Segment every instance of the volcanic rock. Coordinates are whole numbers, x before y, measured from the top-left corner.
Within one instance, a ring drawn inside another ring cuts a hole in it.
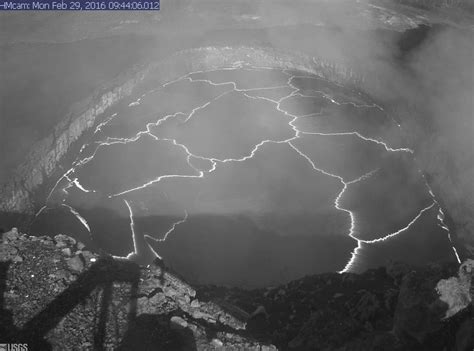
[[[13,234],[2,245],[0,284],[3,294],[0,315],[2,342],[26,342],[33,348],[72,349],[115,348],[125,350],[141,345],[143,349],[210,350],[274,350],[278,349],[311,350],[431,350],[468,350],[472,342],[472,307],[460,308],[469,302],[458,297],[466,294],[470,261],[462,265],[457,278],[450,278],[458,268],[453,265],[435,265],[402,269],[400,274],[388,274],[386,269],[370,270],[360,275],[331,273],[306,277],[278,287],[253,290],[232,289],[212,286],[191,286],[159,262],[146,268],[125,260],[119,260],[85,251],[72,257],[65,256],[63,250],[78,245],[65,235],[55,239],[56,243],[65,243],[66,247],[51,245],[46,238],[40,239]],[[446,318],[447,311],[460,310],[456,314]],[[16,256],[23,257],[23,261],[12,262]],[[452,285],[458,289],[446,292]],[[436,290],[442,291],[441,300]]]
[[[458,277],[453,277],[439,281],[436,287],[436,289],[440,295],[440,300],[448,304],[449,308],[444,318],[449,318],[465,308],[472,303],[474,296],[474,289],[473,287],[474,283],[472,277],[474,274],[474,260],[468,260],[459,267]]]
[[[439,299],[435,289],[440,272],[438,272],[427,269],[416,271],[412,271],[404,276],[400,288],[397,305],[394,316],[394,331],[399,335],[406,334],[423,343],[429,335],[438,332],[443,328],[442,319],[447,309],[447,305]],[[448,272],[444,271],[444,276],[454,269],[452,267]]]
[[[80,256],[75,256],[67,260],[67,264],[70,270],[76,272],[80,273],[84,268],[84,264]]]

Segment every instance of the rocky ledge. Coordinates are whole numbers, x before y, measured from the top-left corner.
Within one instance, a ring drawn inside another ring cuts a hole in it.
[[[0,249],[0,334],[2,343],[28,343],[30,350],[98,349],[147,350],[389,350],[473,350],[474,321],[472,304],[474,261],[468,261],[459,267],[448,264],[434,264],[423,267],[413,267],[399,263],[358,275],[330,273],[305,277],[281,286],[255,290],[209,286],[192,287],[159,261],[146,268],[130,262],[91,252],[81,243],[68,236],[32,237],[13,229],[3,234]]]

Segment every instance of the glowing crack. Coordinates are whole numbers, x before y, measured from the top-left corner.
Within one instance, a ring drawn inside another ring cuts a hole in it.
[[[143,265],[147,265],[153,262],[158,256],[156,252],[151,248],[149,244],[145,241],[144,236],[137,233],[135,227],[134,216],[132,208],[129,202],[125,199],[122,199],[127,207],[129,214],[130,224],[130,228],[132,236],[133,244],[133,251],[129,253],[126,257],[120,256],[113,256],[114,258],[119,259],[125,259],[130,260]]]
[[[110,116],[111,117],[106,118],[103,122],[99,123],[95,129],[94,134],[95,134],[102,130],[102,127],[106,126],[110,121],[116,117],[119,114],[115,113]],[[82,147],[81,150],[80,152],[82,152]],[[84,144],[83,148],[85,146]]]
[[[390,147],[384,142],[379,140],[366,137],[357,132],[351,132],[329,133],[306,132],[304,132],[300,131],[301,134],[315,135],[328,136],[335,136],[354,135],[363,140],[381,145],[385,148],[386,151],[391,152],[405,152],[413,154],[414,152],[412,149],[408,148],[395,148],[395,149]]]
[[[90,234],[91,232],[91,230],[89,225],[86,219],[82,216],[76,210],[70,206],[66,204],[63,204],[61,205],[69,209],[72,214],[77,218],[88,231]]]
[[[341,206],[340,202],[349,185],[365,180],[372,176],[377,170],[373,170],[352,181],[346,181],[340,176],[331,173],[317,167],[310,157],[305,154],[290,142],[289,144],[297,153],[308,161],[314,170],[337,179],[343,184],[343,188],[334,201],[335,208],[346,213],[350,216],[350,226],[348,235],[357,241],[357,246],[351,254],[351,258],[344,268],[339,272],[342,273],[347,272],[355,265],[359,252],[362,247],[361,243],[374,243],[387,240],[409,230],[420,217],[427,211],[435,206],[435,202],[423,209],[404,227],[395,232],[389,234],[377,239],[371,240],[364,240],[356,238],[354,235],[356,227],[355,213]]]
[[[444,212],[435,195],[424,174],[420,171],[422,175],[425,185],[428,190],[428,192],[433,200],[434,204],[436,204],[438,208],[437,221],[438,219],[438,224],[447,234],[449,242],[450,240],[452,250],[453,250],[454,255],[459,264],[462,262],[453,242],[451,232],[449,228],[444,221],[445,217],[445,216]]]
[[[165,233],[162,239],[158,239],[154,238],[149,235],[140,234],[136,231],[133,211],[131,206],[129,202],[125,199],[123,200],[127,207],[129,213],[130,223],[130,228],[132,236],[133,242],[133,251],[125,257],[119,256],[114,256],[114,258],[132,260],[140,264],[147,265],[153,262],[157,258],[161,259],[161,257],[153,248],[148,242],[148,240],[152,240],[156,242],[162,242],[166,240],[170,234],[172,234],[177,226],[187,221],[188,215],[187,211],[186,211],[183,219],[179,220],[173,224],[171,228]]]
[[[150,241],[157,242],[163,242],[167,240],[168,236],[174,232],[177,226],[178,226],[186,222],[188,218],[188,214],[186,210],[185,209],[185,214],[183,218],[183,219],[176,221],[178,222],[173,223],[171,228],[163,235],[163,238],[159,239],[156,238],[150,235],[144,235],[144,238],[147,242],[153,252],[160,258],[162,257],[153,249],[149,243]]]
[[[349,210],[345,208],[340,205],[340,201],[343,195],[347,189],[349,185],[362,181],[366,180],[379,170],[377,169],[373,170],[363,175],[356,179],[350,181],[346,181],[340,176],[326,171],[317,167],[311,158],[304,153],[295,146],[291,142],[287,143],[301,156],[309,163],[314,170],[321,173],[339,180],[343,186],[342,190],[339,193],[334,201],[335,208],[348,214],[350,218],[350,226],[348,235],[354,239],[360,241],[354,236],[356,224],[354,212]]]
[[[423,213],[429,210],[435,206],[435,205],[434,201],[432,204],[422,209],[406,226],[402,228],[397,231],[376,239],[370,240],[360,240],[361,242],[366,243],[374,243],[378,242],[385,241],[406,231],[423,215]]]

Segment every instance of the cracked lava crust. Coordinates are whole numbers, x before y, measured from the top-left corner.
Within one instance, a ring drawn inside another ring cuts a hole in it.
[[[44,206],[37,214],[30,230],[32,234],[70,234],[115,256],[128,257],[142,264],[150,264],[157,255],[190,282],[252,287],[283,283],[310,274],[332,271],[358,272],[399,259],[415,264],[438,260],[459,261],[444,219],[444,214],[422,173],[417,169],[412,151],[404,143],[400,126],[379,106],[363,95],[306,72],[238,65],[217,70],[193,72],[160,86],[150,88],[108,112],[69,168],[51,190]]]

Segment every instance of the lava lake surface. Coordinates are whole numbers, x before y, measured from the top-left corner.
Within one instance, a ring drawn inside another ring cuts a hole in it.
[[[311,274],[333,271],[358,272],[396,260],[417,264],[441,260],[452,261],[456,259],[443,219],[444,215],[421,172],[417,168],[412,151],[405,146],[400,127],[383,109],[364,95],[306,72],[260,67],[242,66],[204,72],[194,72],[160,86],[152,87],[107,112],[66,172],[49,192],[45,205],[38,213],[31,227],[32,234],[43,235],[67,234],[116,256],[126,257],[129,253],[142,264],[150,263],[158,255],[171,267],[190,282],[247,287],[259,287],[283,283]]]

